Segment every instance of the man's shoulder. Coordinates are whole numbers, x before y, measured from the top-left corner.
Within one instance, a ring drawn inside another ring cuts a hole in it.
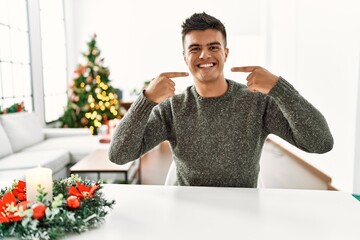
[[[226,79],[226,80],[229,84],[229,86],[231,86],[237,89],[246,90],[247,88],[247,86],[241,83],[230,79]]]
[[[248,97],[250,98],[254,97],[254,94],[248,90],[248,88],[246,85],[236,81],[228,79],[226,79],[229,85],[229,95],[230,95],[235,99],[239,99],[243,100],[244,97]]]
[[[261,102],[265,101],[265,102],[269,100],[268,96],[259,92],[255,93],[250,91],[246,85],[236,81],[228,79],[225,79],[228,81],[230,94],[235,101],[239,101],[242,102],[246,101],[253,102]]]

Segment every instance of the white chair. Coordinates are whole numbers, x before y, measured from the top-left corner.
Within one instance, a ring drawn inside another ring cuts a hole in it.
[[[166,178],[165,183],[164,185],[169,186],[177,185],[176,184],[176,179],[177,181],[176,174],[176,166],[174,162],[173,160],[169,168]]]
[[[265,188],[264,182],[261,175],[261,171],[260,170],[258,177],[257,188]]]
[[[177,178],[176,177],[176,166],[173,160],[169,168],[165,181],[165,186],[171,186],[176,185]],[[263,188],[265,187],[263,181],[262,176],[261,178],[261,173],[260,171],[258,178],[257,188]]]

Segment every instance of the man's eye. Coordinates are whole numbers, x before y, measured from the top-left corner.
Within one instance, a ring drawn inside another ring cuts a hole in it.
[[[208,48],[212,51],[216,51],[220,49],[219,48],[218,46],[210,46],[210,48]]]
[[[196,52],[200,51],[200,48],[198,47],[193,47],[195,48],[191,48],[190,51],[191,52],[193,53]]]

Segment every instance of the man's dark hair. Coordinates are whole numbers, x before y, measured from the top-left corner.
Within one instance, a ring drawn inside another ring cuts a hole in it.
[[[203,30],[212,29],[220,31],[222,33],[224,40],[224,46],[226,47],[227,43],[225,26],[222,22],[214,17],[209,15],[204,12],[202,13],[196,13],[191,16],[184,21],[181,27],[182,27],[182,41],[184,44],[185,35],[194,30]]]

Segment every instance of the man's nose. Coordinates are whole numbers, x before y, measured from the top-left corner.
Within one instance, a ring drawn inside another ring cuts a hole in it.
[[[211,56],[210,52],[206,49],[204,49],[200,52],[202,53],[200,54],[199,58],[204,59],[211,57]]]

